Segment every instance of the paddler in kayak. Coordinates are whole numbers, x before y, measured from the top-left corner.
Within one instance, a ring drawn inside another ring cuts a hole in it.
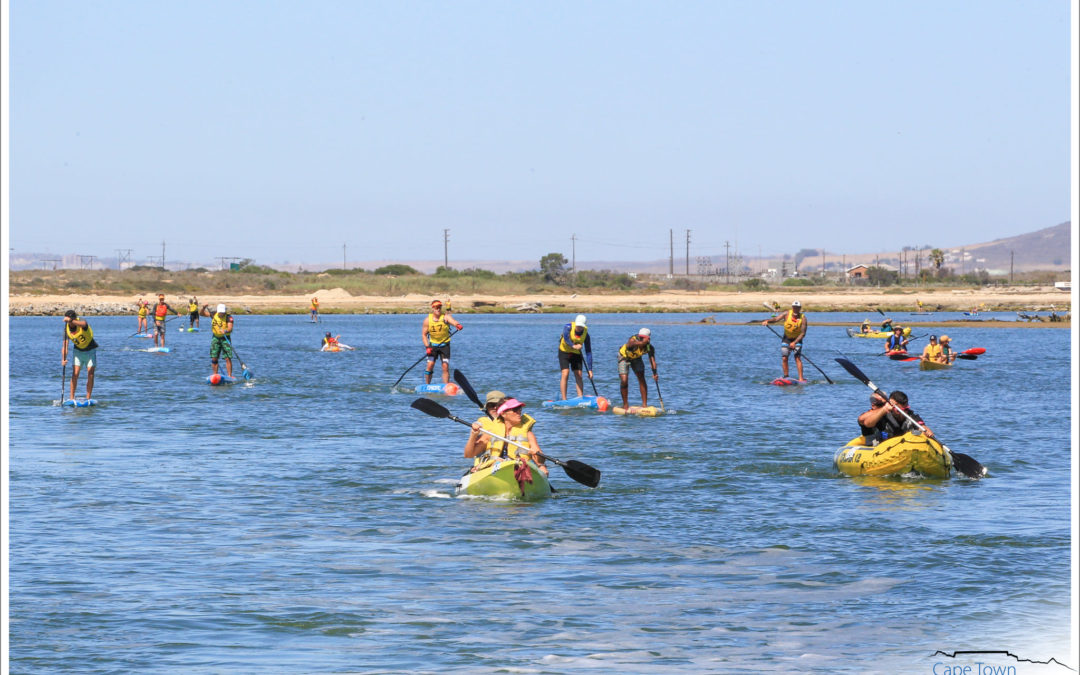
[[[231,344],[231,336],[234,326],[234,319],[227,311],[226,304],[218,304],[215,313],[211,314],[208,309],[208,305],[204,305],[201,314],[212,319],[211,327],[212,333],[210,345],[210,354],[213,374],[219,374],[219,358],[224,356],[226,364],[226,374],[232,379],[232,360],[235,356]]]
[[[80,369],[85,366],[87,370],[86,389],[86,397],[88,401],[92,398],[96,361],[96,349],[98,345],[93,337],[93,331],[86,320],[80,319],[74,310],[69,310],[65,313],[64,322],[64,334],[62,346],[62,365],[66,366],[68,357],[68,340],[72,342],[74,350],[73,369],[70,381],[70,398],[74,400]]]
[[[322,339],[320,351],[335,351],[336,349],[340,349],[337,338],[333,337],[331,332],[326,332],[324,337]]]
[[[891,331],[893,330],[893,319],[887,317],[880,323],[880,329],[882,332]]]
[[[808,321],[806,315],[802,313],[800,301],[794,300],[789,311],[763,321],[761,325],[766,326],[772,323],[784,322],[784,331],[781,342],[782,369],[784,378],[789,378],[789,355],[793,354],[798,374],[798,379],[803,382],[803,365],[801,356],[802,342],[807,331]]]
[[[951,347],[951,341],[949,336],[943,334],[939,339],[939,343],[941,348],[943,363],[953,363],[956,359],[956,352]]]
[[[510,398],[501,391],[494,390],[487,393],[485,400],[484,414],[471,425],[472,430],[465,446],[464,453],[465,458],[479,458],[487,452],[494,440],[490,435],[481,432],[481,428],[504,437],[504,424],[498,420],[497,410],[501,404]],[[529,414],[522,414],[522,425],[527,432],[537,422]],[[474,460],[477,465],[482,464],[486,457]],[[510,451],[518,450],[510,445]]]
[[[902,327],[896,325],[893,329],[893,334],[886,340],[886,351],[907,351],[907,345],[911,338],[904,338]]]
[[[573,322],[565,324],[560,339],[558,349],[558,356],[560,367],[560,393],[562,401],[567,399],[567,386],[570,370],[573,368],[578,398],[584,394],[582,377],[583,355],[584,351],[584,360],[590,380],[593,376],[593,363],[591,345],[591,339],[588,333],[585,315],[577,315]]]
[[[654,348],[651,342],[651,329],[643,327],[622,346],[618,349],[618,371],[620,379],[620,390],[624,409],[628,408],[628,379],[629,371],[633,370],[638,380],[642,407],[648,407],[647,401],[648,389],[645,378],[643,356],[648,355],[654,381],[658,380],[657,367]]]
[[[165,324],[169,314],[176,314],[177,317],[182,316],[181,312],[172,308],[165,300],[165,294],[159,294],[157,303],[154,307],[155,330],[154,341],[156,347],[165,347]]]
[[[425,384],[431,384],[436,359],[441,359],[442,371],[442,380],[444,384],[450,382],[449,367],[451,352],[450,348],[451,334],[449,328],[451,324],[459,331],[463,329],[463,325],[459,323],[448,313],[443,314],[443,303],[438,299],[431,301],[431,313],[422,321],[422,341],[424,345],[427,357],[425,377]]]
[[[876,445],[883,440],[914,431],[920,431],[933,438],[933,433],[926,425],[918,414],[910,410],[906,394],[899,390],[891,393],[887,401],[875,391],[870,398],[871,408],[859,416],[858,423],[866,445]],[[917,424],[906,418],[899,410],[906,412]]]
[[[535,419],[523,413],[524,403],[512,397],[502,399],[494,410],[495,419],[485,422],[482,417],[473,424],[473,430],[470,434],[470,441],[466,446],[466,457],[473,456],[476,464],[482,464],[487,458],[482,456],[485,451],[491,456],[512,459],[527,455],[536,463],[547,476],[548,471],[541,458],[536,453],[540,453],[540,446],[532,429],[535,424]],[[516,446],[481,433],[478,428],[484,428],[521,445],[527,446],[529,450],[524,450]],[[488,394],[485,412],[489,410],[491,400],[502,392],[495,391]],[[483,447],[473,436],[482,436],[487,439]]]
[[[137,304],[138,328],[137,334],[139,334],[148,332],[148,321],[149,307],[147,302],[142,298],[140,298]]]
[[[938,342],[938,337],[935,335],[929,335],[929,344],[924,349],[921,355],[921,360],[926,361],[930,361],[938,363],[946,363],[943,356],[942,347]]]

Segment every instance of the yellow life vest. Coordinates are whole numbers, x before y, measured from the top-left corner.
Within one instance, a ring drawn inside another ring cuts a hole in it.
[[[88,350],[93,342],[93,332],[88,323],[86,328],[79,328],[73,333],[71,323],[65,325],[67,337],[73,341],[75,349],[82,351]]]
[[[932,361],[938,361],[942,354],[942,348],[940,344],[937,345],[929,344],[924,349],[923,354],[926,358]]]
[[[138,316],[142,318],[147,317],[148,313],[148,306],[144,304],[139,307],[138,312]]]
[[[196,313],[198,310],[198,304],[193,302],[189,302],[189,312],[192,313]]]
[[[438,318],[432,313],[427,316],[428,326],[428,334],[431,343],[437,345],[448,343],[451,336],[445,314]]]
[[[311,302],[311,309],[313,310],[317,310],[319,305],[318,300],[313,298]]]
[[[215,313],[212,318],[212,322],[211,326],[213,335],[216,337],[224,337],[227,333],[228,321],[231,316],[227,314]]]
[[[505,429],[505,423],[497,419],[490,419],[485,415],[477,420],[483,428],[499,436],[512,440],[525,446],[529,446],[528,433],[536,423],[535,419],[527,414],[522,414],[522,424],[512,428],[508,434]],[[509,458],[515,458],[520,454],[525,456],[529,453],[515,446],[495,438],[491,438],[488,448],[488,452],[482,454],[474,459],[474,465],[478,466],[490,461],[492,457],[501,457],[504,451]]]
[[[571,344],[568,344],[563,336],[560,336],[559,350],[563,352],[581,355],[581,349],[574,349]],[[573,339],[577,340],[580,344],[584,344],[586,338],[588,334],[588,327],[583,327],[582,335],[578,336],[574,333],[577,324],[571,323],[570,332]]]
[[[802,328],[806,318],[806,314],[801,314],[796,319],[792,310],[788,310],[784,325],[784,335],[786,339],[794,339],[802,332]]]
[[[651,342],[645,344],[633,349],[628,348],[629,346],[629,341],[619,349],[619,355],[625,359],[630,361],[641,358],[644,355],[650,352]]]

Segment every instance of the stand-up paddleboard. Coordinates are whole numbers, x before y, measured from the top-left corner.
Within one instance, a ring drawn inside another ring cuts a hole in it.
[[[178,329],[179,332],[200,332],[200,329],[197,327],[191,327],[185,328],[181,326]]]
[[[155,334],[151,333],[138,333],[131,337],[142,338],[153,338]]]
[[[616,415],[633,415],[645,417],[654,417],[662,414],[662,410],[654,406],[632,406],[625,408],[616,406],[610,409]]]
[[[808,381],[804,380],[797,380],[789,378],[777,378],[771,382],[772,385],[783,386],[795,386],[800,385],[807,384]]]
[[[156,347],[148,348],[142,351],[153,353],[168,353],[171,351],[171,347]]]
[[[610,402],[605,398],[601,396],[583,396],[562,400],[548,400],[542,402],[542,407],[549,408],[555,407],[560,408],[581,408],[594,409],[603,412],[608,410],[610,406]]]
[[[439,383],[425,384],[417,386],[415,390],[416,393],[425,393],[440,394],[448,396],[454,396],[462,392],[458,384],[452,383]]]
[[[75,407],[88,407],[97,405],[96,399],[85,399],[81,400],[73,399],[68,399],[62,402],[62,406]]]
[[[207,384],[215,386],[237,383],[237,378],[228,376],[228,375],[221,373],[210,374],[206,379]]]

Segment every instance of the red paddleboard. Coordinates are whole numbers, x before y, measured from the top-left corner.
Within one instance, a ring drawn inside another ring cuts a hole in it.
[[[777,378],[771,382],[772,385],[783,386],[791,386],[800,385],[808,382],[805,380],[796,380],[789,378]]]

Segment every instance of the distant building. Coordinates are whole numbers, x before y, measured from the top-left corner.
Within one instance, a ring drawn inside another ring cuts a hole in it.
[[[870,268],[866,265],[860,264],[846,270],[846,277],[850,279],[864,279],[868,277],[868,270]]]

